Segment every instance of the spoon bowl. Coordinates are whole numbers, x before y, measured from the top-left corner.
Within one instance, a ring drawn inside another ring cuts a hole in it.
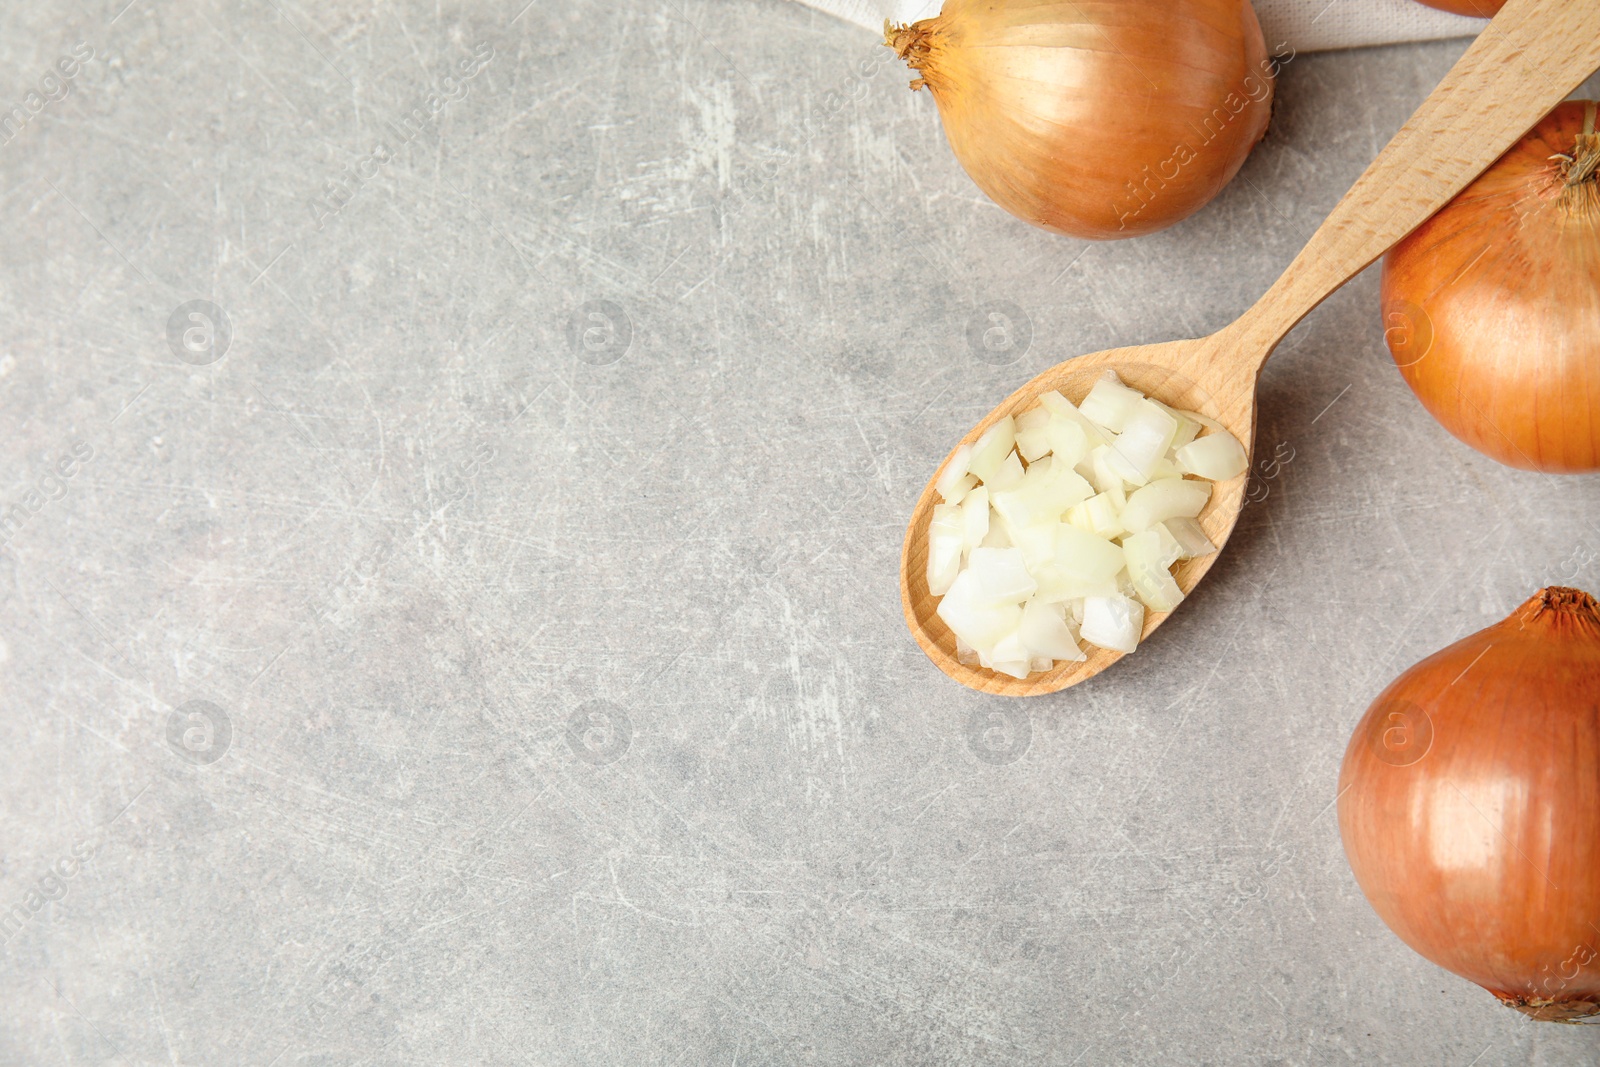
[[[1222,424],[1249,449],[1253,436],[1254,404],[1234,390],[1219,397],[1198,380],[1213,366],[1212,349],[1227,342],[1224,334],[1208,338],[1109,350],[1082,356],[1050,368],[1014,392],[966,435],[951,452],[975,441],[1001,418],[1018,415],[1034,406],[1039,395],[1054,389],[1078,404],[1105,370],[1114,368],[1124,383],[1173,407],[1197,412]],[[946,674],[972,689],[1007,696],[1035,695],[1057,691],[1096,675],[1125,654],[1089,645],[1086,661],[1059,663],[1054,669],[1021,679],[959,662],[953,634],[936,612],[939,598],[929,593],[927,579],[928,531],[934,506],[941,502],[934,483],[949,460],[948,456],[923,491],[913,511],[902,550],[902,603],[907,625],[921,648]],[[1197,519],[1211,542],[1221,549],[1233,529],[1243,505],[1248,472],[1213,486],[1212,498]],[[1214,553],[1180,562],[1173,575],[1186,597],[1219,556]],[[1148,637],[1172,612],[1146,611],[1140,641]]]
[[[1077,404],[1106,369],[1114,369],[1126,384],[1173,407],[1196,411],[1222,424],[1253,454],[1257,382],[1262,366],[1284,336],[1317,305],[1449,202],[1600,66],[1600,0],[1511,0],[1339,203],[1269,291],[1235,323],[1206,338],[1108,350],[1071,359],[1036,376],[990,412],[956,445],[974,443],[995,421],[1031,409],[1040,394],[1055,389]],[[926,572],[932,508],[940,501],[934,485],[948,455],[920,495],[907,529],[901,556],[901,600],[907,625],[920,647],[943,672],[972,689],[1007,696],[1030,696],[1058,691],[1096,675],[1124,654],[1090,646],[1085,661],[1067,662],[1021,679],[959,662],[953,634],[936,613],[940,599],[929,593]],[[1244,502],[1249,466],[1243,474],[1214,486],[1211,499],[1198,520],[1220,552],[1234,527]],[[1219,553],[1181,562],[1173,576],[1186,597],[1207,573]],[[1146,611],[1142,641],[1171,613]]]

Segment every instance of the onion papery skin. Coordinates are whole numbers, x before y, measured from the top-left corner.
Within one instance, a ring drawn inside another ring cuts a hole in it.
[[[1592,178],[1569,187],[1562,155],[1573,156],[1593,104],[1564,103],[1458,197],[1386,255],[1382,278],[1382,300],[1387,342],[1405,380],[1431,414],[1458,439],[1503,464],[1558,474],[1600,469],[1600,185]]]
[[[1337,807],[1341,833],[1352,872],[1377,914],[1412,950],[1536,1018],[1567,1021],[1600,1012],[1600,620],[1594,599],[1576,589],[1543,589],[1506,619],[1416,664],[1387,688],[1361,719],[1343,759]]]
[[[1470,17],[1491,18],[1503,7],[1505,0],[1421,0],[1425,5],[1441,10]]]
[[[1053,231],[1081,238],[1116,239],[1152,233],[1187,217],[1212,200],[1237,172],[1268,126],[1278,62],[1269,58],[1255,12],[1247,0],[948,0],[938,17],[888,31],[885,41],[923,75],[911,87],[931,89],[953,152],[972,179],[995,203],[1020,218]]]

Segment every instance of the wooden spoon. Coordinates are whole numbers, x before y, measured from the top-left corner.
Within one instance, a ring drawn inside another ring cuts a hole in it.
[[[997,420],[1031,408],[1040,394],[1055,388],[1077,403],[1104,369],[1114,368],[1126,383],[1175,407],[1197,411],[1219,421],[1250,449],[1254,438],[1257,381],[1263,365],[1282,338],[1317,305],[1450,201],[1600,66],[1600,0],[1511,0],[1339,203],[1280,278],[1252,308],[1224,330],[1202,339],[1116,349],[1080,356],[1044,372],[1010,395],[959,442],[971,444]],[[937,502],[934,473],[913,511],[902,550],[901,589],[905,620],[918,643],[940,670],[970,688],[1013,697],[1051,693],[1095,676],[1123,654],[1089,646],[1087,659],[1018,679],[958,662],[953,634],[936,614],[938,599],[928,592],[926,569],[931,511]],[[1241,511],[1249,472],[1217,486],[1200,522],[1212,542],[1223,547]],[[1174,576],[1188,595],[1218,557],[1214,554],[1182,562]],[[1144,639],[1171,613],[1146,612]]]

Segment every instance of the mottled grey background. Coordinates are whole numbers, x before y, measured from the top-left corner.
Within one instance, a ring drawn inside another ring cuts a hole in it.
[[[1331,807],[1346,734],[1383,683],[1406,664],[1501,616],[1543,582],[1600,586],[1600,481],[1513,473],[1454,443],[1414,402],[1385,352],[1370,271],[1293,334],[1263,378],[1260,487],[1221,563],[1183,611],[1132,659],[1075,690],[1019,704],[964,691],[925,662],[901,622],[895,571],[905,516],[947,445],[1014,385],[1074,353],[1217,329],[1256,297],[1463,47],[1460,42],[1298,58],[1286,69],[1271,135],[1216,205],[1183,226],[1139,242],[1090,246],[1027,228],[984,201],[948,154],[931,101],[860,32],[780,0],[426,4],[117,0],[9,5],[0,17],[0,107],[18,106],[79,40],[94,58],[0,150],[0,508],[39,502],[0,560],[0,906],[29,914],[0,950],[0,1063],[77,1064],[1591,1064],[1596,1033],[1529,1022],[1408,952],[1369,911],[1346,868]],[[1010,355],[968,347],[973,318],[997,302],[1022,308],[1033,340]],[[390,125],[441,86],[458,96],[406,138]],[[173,311],[193,299],[219,305],[232,336],[213,335]],[[442,81],[483,43],[493,55],[468,83]]]

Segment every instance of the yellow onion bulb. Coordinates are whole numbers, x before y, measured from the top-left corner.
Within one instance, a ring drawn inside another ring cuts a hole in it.
[[[1403,377],[1425,407],[1454,437],[1509,466],[1555,473],[1600,470],[1600,136],[1596,136],[1596,104],[1576,100],[1561,105],[1466,190],[1387,254],[1383,265],[1382,296],[1386,340]]]
[[[1351,870],[1376,913],[1409,947],[1436,964],[1487,989],[1504,1003],[1542,1020],[1570,1021],[1600,1013],[1600,613],[1596,600],[1578,589],[1542,589],[1506,619],[1423,660],[1399,676],[1369,708],[1350,740],[1341,771],[1337,805],[1340,831]]]
[[[940,15],[908,26],[886,27],[886,43],[921,74],[911,88],[928,87],[936,101],[951,148],[970,177],[995,203],[1018,217],[1050,230],[1080,238],[1117,239],[1151,233],[1180,221],[1210,202],[1235,175],[1268,126],[1278,63],[1269,56],[1250,0],[947,0]]]

